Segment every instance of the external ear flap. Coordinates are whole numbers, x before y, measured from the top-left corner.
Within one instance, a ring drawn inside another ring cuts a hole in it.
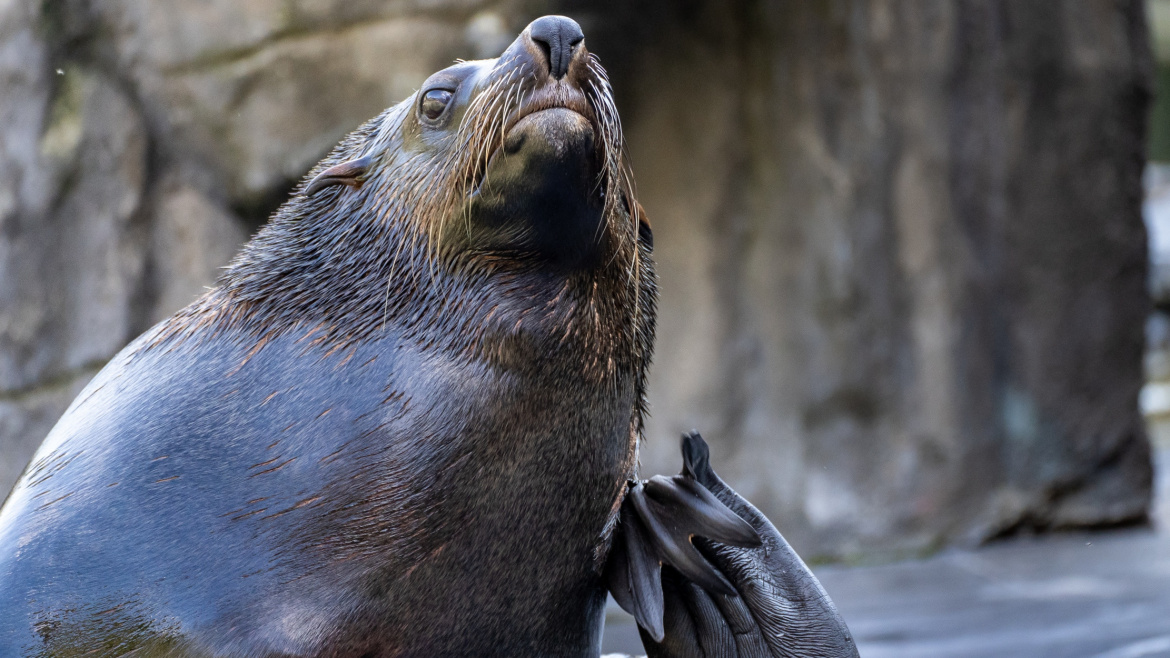
[[[327,187],[340,184],[356,189],[364,182],[367,171],[373,161],[370,155],[335,165],[324,170],[311,180],[302,193],[306,196],[310,196]]]

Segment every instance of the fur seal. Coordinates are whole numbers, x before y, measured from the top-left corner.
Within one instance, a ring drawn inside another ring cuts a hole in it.
[[[223,656],[383,656],[500,655],[596,655],[605,594],[598,571],[622,489],[632,473],[654,322],[655,278],[606,74],[569,18],[537,19],[497,60],[458,63],[431,76],[417,93],[348,135],[233,261],[213,291],[133,342],[105,368],[71,406],[41,447],[0,514],[0,654],[58,655],[71,646]]]
[[[650,228],[637,202],[608,79],[576,23],[560,16],[535,20],[498,59],[460,63],[431,76],[418,92],[351,133],[316,167],[203,298],[141,336],[110,362],[64,413],[0,511],[0,654],[16,656],[597,656],[606,588],[643,602],[638,613],[652,640],[690,647],[672,612],[692,599],[671,590],[691,576],[707,587],[743,588],[747,581],[715,556],[688,561],[660,522],[690,523],[711,540],[759,551],[760,530],[710,494],[696,499],[693,483],[643,484],[633,481],[654,326],[656,292]],[[692,498],[666,496],[648,512],[643,492],[687,491]],[[625,518],[617,562],[605,569],[619,517]],[[667,597],[645,575],[662,569]]]

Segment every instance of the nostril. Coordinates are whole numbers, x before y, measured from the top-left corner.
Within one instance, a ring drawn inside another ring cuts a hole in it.
[[[561,16],[546,16],[533,22],[529,27],[530,38],[540,46],[546,57],[550,74],[556,79],[562,78],[567,73],[573,50],[585,38],[579,25],[571,19]]]
[[[550,43],[544,40],[534,37],[533,40],[540,48],[545,56],[545,60],[548,64],[551,71],[553,59],[552,48]]]

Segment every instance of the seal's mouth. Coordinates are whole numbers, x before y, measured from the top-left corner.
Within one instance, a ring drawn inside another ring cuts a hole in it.
[[[551,109],[566,109],[582,116],[588,121],[594,133],[598,131],[596,114],[585,95],[575,87],[563,84],[556,84],[547,86],[536,90],[522,102],[505,124],[503,132],[505,136],[511,133],[517,124],[528,116]]]

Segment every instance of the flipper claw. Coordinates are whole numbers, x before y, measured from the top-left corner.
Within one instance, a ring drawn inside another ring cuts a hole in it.
[[[640,519],[644,523],[661,563],[670,565],[690,579],[711,591],[730,596],[736,595],[735,590],[729,582],[702,557],[691,542],[691,538],[696,533],[685,523],[691,515],[683,502],[676,506],[657,502],[647,495],[648,482],[630,491],[628,496]],[[658,483],[660,489],[670,489],[670,484],[664,479]]]
[[[738,516],[693,478],[685,473],[672,477],[655,476],[645,482],[644,487],[647,496],[658,503],[663,510],[663,516],[670,514],[677,518],[678,526],[685,528],[693,535],[697,535],[723,543],[746,548],[757,547],[763,542],[752,526]]]

